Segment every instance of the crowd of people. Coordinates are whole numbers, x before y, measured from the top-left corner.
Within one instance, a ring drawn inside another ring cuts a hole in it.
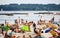
[[[48,38],[60,38],[60,20],[57,22],[54,21],[54,16],[52,19],[47,22],[46,21],[41,19],[36,22],[38,23],[36,23],[33,21],[29,21],[29,22],[24,20],[24,19],[19,20],[21,19],[15,19],[15,23],[13,24],[8,24],[10,23],[5,20],[5,24],[0,24],[0,35],[1,33],[4,37],[4,38],[19,38],[19,36],[17,37],[16,36],[15,32],[16,33],[22,33],[22,34],[26,32],[32,32],[36,34],[36,36],[32,37],[32,35],[28,35],[30,36],[27,38],[44,38],[40,35],[43,33],[49,33],[53,36]],[[22,38],[26,38],[26,35],[23,35]]]

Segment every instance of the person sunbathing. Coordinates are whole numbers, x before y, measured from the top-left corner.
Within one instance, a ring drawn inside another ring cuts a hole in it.
[[[37,22],[37,25],[41,25],[42,24],[41,20]]]
[[[54,38],[56,38],[56,34],[57,34],[54,30],[53,28],[50,32]]]
[[[15,32],[17,32],[18,34],[19,30],[18,28],[17,28],[15,28]]]
[[[41,31],[42,33],[41,29],[39,30],[40,29],[35,29],[35,33],[38,35],[33,38],[42,38],[41,35]]]
[[[60,38],[60,25],[58,25],[58,29],[53,30],[57,33],[57,38]]]

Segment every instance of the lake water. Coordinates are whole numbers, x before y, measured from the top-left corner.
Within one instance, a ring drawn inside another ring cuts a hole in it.
[[[19,19],[17,18],[20,17],[20,19],[24,19],[24,20],[37,22],[38,20],[43,18],[44,19],[47,21],[48,21],[53,17],[55,17],[55,21],[58,21],[60,19],[60,15],[56,15],[48,14],[49,15],[45,14],[32,14],[34,13],[38,13],[40,11],[0,11],[0,13],[29,13],[25,15],[20,15],[16,14],[18,15],[8,16],[4,15],[0,15],[0,23],[5,23],[5,19],[8,20],[6,21],[12,24],[13,24],[15,19]],[[44,12],[44,11],[43,10],[43,12]]]

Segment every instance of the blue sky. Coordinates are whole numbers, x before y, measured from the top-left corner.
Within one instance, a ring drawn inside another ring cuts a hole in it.
[[[0,5],[3,4],[8,4],[13,3],[22,4],[20,3],[29,4],[54,4],[52,3],[56,4],[60,4],[60,0],[0,0]]]

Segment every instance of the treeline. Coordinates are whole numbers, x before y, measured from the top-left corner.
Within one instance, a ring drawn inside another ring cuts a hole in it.
[[[2,8],[4,11],[45,11],[43,10],[49,11],[47,10],[52,11],[60,11],[60,4],[56,5],[57,4],[19,4],[21,5],[15,4],[11,4],[7,5],[0,5],[0,12]]]

